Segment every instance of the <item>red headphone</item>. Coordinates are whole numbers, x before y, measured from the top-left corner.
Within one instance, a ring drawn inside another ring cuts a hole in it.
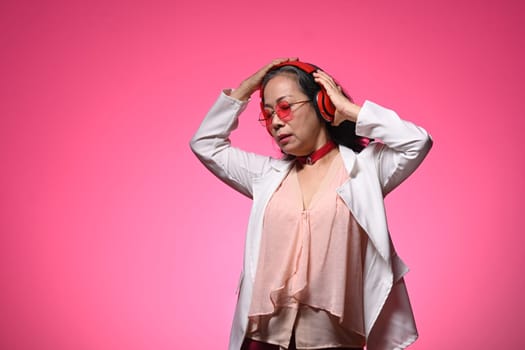
[[[324,120],[330,123],[334,120],[336,108],[331,101],[325,89],[319,83],[321,90],[317,93],[314,101],[313,102],[317,107],[321,115]],[[317,70],[318,70],[318,67],[308,63],[297,61],[291,61],[287,62],[281,63],[273,67],[270,71],[277,69],[284,66],[292,66],[297,68],[303,71],[308,74],[311,74]],[[263,91],[261,89],[260,93],[262,98]],[[262,107],[262,101],[261,104]]]

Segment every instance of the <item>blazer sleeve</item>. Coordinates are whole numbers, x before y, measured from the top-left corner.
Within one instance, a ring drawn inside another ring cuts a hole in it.
[[[238,127],[238,117],[245,109],[248,103],[237,100],[227,95],[225,89],[207,114],[190,142],[191,149],[202,163],[216,176],[230,186],[250,198],[253,194],[252,186],[253,178],[260,176],[270,167],[270,157],[250,153],[231,146],[229,138],[230,133]]]
[[[431,136],[421,127],[417,126],[409,121],[403,120],[392,110],[382,107],[370,101],[366,101],[360,111],[356,124],[356,133],[357,135],[380,140],[380,142],[375,142],[370,145],[374,154],[378,176],[382,187],[383,195],[387,194],[413,173],[427,155],[432,146],[433,142]]]

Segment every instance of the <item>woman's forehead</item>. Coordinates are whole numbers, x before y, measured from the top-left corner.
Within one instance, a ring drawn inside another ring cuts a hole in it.
[[[268,81],[264,88],[263,96],[265,101],[270,100],[276,100],[284,96],[294,96],[298,94],[302,94],[301,88],[295,75],[290,73],[283,73],[278,75],[277,75]]]

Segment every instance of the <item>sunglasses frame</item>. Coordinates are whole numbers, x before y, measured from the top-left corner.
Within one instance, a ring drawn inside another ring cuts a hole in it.
[[[271,108],[261,106],[261,112],[258,120],[261,124],[267,128],[271,122],[273,118],[274,114],[278,116],[278,118],[285,122],[293,119],[293,115],[291,119],[289,117],[292,113],[292,108],[294,105],[303,104],[312,101],[310,100],[303,100],[292,102],[290,102],[283,100],[277,103],[270,113],[264,113]],[[283,105],[287,107],[286,109],[281,108]]]

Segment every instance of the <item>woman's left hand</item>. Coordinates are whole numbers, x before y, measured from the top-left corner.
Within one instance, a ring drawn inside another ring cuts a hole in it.
[[[332,77],[320,70],[313,73],[314,78],[317,83],[324,87],[330,99],[336,108],[335,118],[331,125],[336,126],[346,120],[356,122],[360,110],[359,106],[351,102],[342,92],[342,88],[336,84]]]

